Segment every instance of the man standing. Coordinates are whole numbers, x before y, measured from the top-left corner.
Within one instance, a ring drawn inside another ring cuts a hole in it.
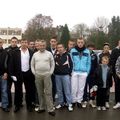
[[[4,50],[2,46],[3,46],[3,42],[1,38],[0,39],[0,96],[2,104],[2,110],[6,112],[9,112],[8,105],[8,101],[7,86],[7,80],[8,76],[7,71],[7,54],[5,50]]]
[[[56,50],[57,45],[57,41],[56,37],[53,37],[50,41],[50,47],[47,48],[47,50],[51,52],[53,56],[54,57],[57,52],[57,48]],[[56,88],[55,75],[53,73],[51,77],[52,81],[52,92],[53,100],[55,103],[56,92]]]
[[[118,58],[120,55],[120,39],[118,42],[118,46],[112,50],[110,58],[110,64],[112,68],[113,76],[115,84],[115,100],[116,104],[113,108],[113,109],[117,109],[120,108],[120,80],[118,76],[116,76],[116,72],[115,68],[116,62]]]
[[[10,44],[12,44],[4,50],[8,51],[7,52],[8,56],[8,72],[9,70],[10,67],[9,66],[11,63],[12,55],[15,50],[19,49],[17,45],[18,41],[19,40],[15,37],[12,37],[11,40]],[[12,100],[11,91],[12,83],[14,82],[9,73],[8,74],[8,95],[9,105],[8,106],[9,108],[12,107]],[[22,99],[21,101],[21,106],[22,104]]]
[[[37,112],[40,113],[45,111],[45,99],[46,101],[47,109],[49,114],[53,116],[55,116],[55,114],[53,104],[52,93],[52,89],[51,76],[54,70],[55,65],[54,64],[54,59],[52,55],[49,51],[46,50],[46,41],[42,40],[39,43],[39,48],[40,50],[38,52],[34,53],[34,54],[31,61],[31,69],[33,73],[35,76],[35,82],[38,94],[39,104],[40,104],[39,109]]]
[[[73,63],[73,71],[71,80],[72,92],[72,100],[73,98],[72,102],[75,103],[77,103],[77,106],[80,107],[81,107],[81,103],[83,99],[84,89],[86,81],[86,79],[89,73],[91,65],[91,59],[90,52],[85,46],[85,42],[82,38],[78,38],[80,39],[77,39],[77,46],[74,47],[76,48],[72,48],[70,52]]]
[[[71,88],[71,80],[70,78],[72,71],[73,66],[71,58],[69,54],[67,53],[63,44],[59,43],[58,45],[57,43],[57,49],[58,53],[55,56],[55,72],[54,70],[55,75],[56,87],[58,97],[57,104],[56,108],[58,109],[62,107],[62,105],[63,107],[65,102],[67,103],[68,109],[69,111],[73,111],[72,104]],[[64,96],[65,98],[66,101],[65,100],[64,102]]]
[[[14,112],[16,112],[20,110],[20,107],[22,95],[22,84],[23,82],[25,86],[26,96],[26,100],[27,110],[31,112],[32,110],[32,104],[33,100],[35,97],[35,90],[34,77],[31,71],[31,69],[30,64],[33,53],[32,51],[28,49],[28,41],[23,39],[21,41],[21,47],[12,54],[12,59],[10,74],[13,79],[15,82],[15,107]]]
[[[92,44],[88,44],[87,47],[90,51],[91,61],[91,66],[90,71],[87,77],[85,88],[84,90],[83,101],[82,107],[85,108],[87,107],[87,103],[89,100],[89,105],[94,108],[95,107],[96,107],[93,101],[95,100],[95,97],[93,96],[91,96],[90,91],[95,84],[95,76],[96,70],[98,66],[98,61],[97,56],[94,51],[95,46],[93,45],[95,44],[90,43]],[[88,90],[89,87],[89,92]]]

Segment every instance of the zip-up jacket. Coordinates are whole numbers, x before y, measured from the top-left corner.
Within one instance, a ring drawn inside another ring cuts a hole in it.
[[[2,48],[0,48],[0,76],[4,74],[6,71],[7,73],[7,52]]]
[[[70,55],[66,52],[61,55],[59,53],[55,55],[54,60],[55,58],[55,69],[54,73],[58,75],[65,75],[69,74],[70,75],[72,71],[73,65]]]
[[[86,48],[81,52],[79,52],[76,48],[72,48],[70,52],[71,57],[73,62],[73,71],[76,72],[87,72],[89,74],[91,66],[91,60],[90,51]]]

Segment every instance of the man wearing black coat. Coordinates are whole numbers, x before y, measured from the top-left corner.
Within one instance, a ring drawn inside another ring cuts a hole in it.
[[[113,76],[115,84],[115,100],[116,104],[113,108],[115,109],[120,108],[120,81],[118,77],[116,76],[115,65],[117,60],[120,55],[120,39],[118,42],[118,46],[112,50],[110,58],[110,64],[112,68]]]
[[[12,62],[10,62],[12,58],[12,54],[13,54],[15,50],[19,49],[17,45],[17,43],[18,39],[16,37],[12,37],[11,40],[11,45],[9,46],[5,49],[7,53],[8,58],[8,71],[10,67],[9,66],[11,63]],[[8,106],[9,108],[12,107],[12,98],[11,91],[12,83],[14,83],[14,82],[10,75],[9,74],[8,72],[8,95],[9,105]],[[21,104],[22,106],[22,102],[21,100]]]
[[[31,112],[32,110],[32,102],[34,101],[35,95],[35,84],[34,77],[31,71],[30,64],[33,53],[32,51],[28,49],[28,41],[26,40],[21,40],[21,47],[19,49],[15,50],[13,54],[12,53],[12,58],[10,74],[13,79],[15,82],[15,107],[14,112],[16,112],[20,110],[20,108],[22,97],[22,84],[23,82],[25,86],[26,96],[26,100],[27,110]]]
[[[1,38],[0,39],[0,95],[2,106],[2,110],[6,112],[9,112],[8,105],[8,101],[7,86],[8,75],[7,70],[7,54],[5,50],[4,50],[2,46],[3,44],[3,42]]]

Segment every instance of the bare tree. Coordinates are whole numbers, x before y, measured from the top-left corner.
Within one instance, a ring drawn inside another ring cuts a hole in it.
[[[95,21],[94,25],[92,26],[95,28],[100,31],[103,31],[104,33],[108,33],[108,29],[109,21],[107,18],[103,17],[98,17]]]
[[[40,29],[41,28],[48,28],[52,27],[53,23],[52,25],[53,21],[52,18],[49,16],[44,16],[41,14],[36,15],[33,19],[32,19],[28,22],[27,27],[28,25],[28,28]]]
[[[87,25],[83,23],[79,24],[76,24],[73,28],[72,32],[71,33],[73,37],[74,35],[74,38],[77,37],[75,38],[84,37],[86,38],[89,34],[89,29]]]

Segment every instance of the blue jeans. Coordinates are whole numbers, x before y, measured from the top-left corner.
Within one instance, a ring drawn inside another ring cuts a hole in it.
[[[64,94],[65,96],[65,97],[67,104],[68,105],[72,103],[71,89],[71,85],[70,76],[68,75],[55,75],[56,87],[58,97],[57,104],[63,105],[64,103]]]
[[[3,80],[1,75],[0,77],[0,86],[1,96],[2,108],[7,108],[8,106],[8,99],[7,86],[7,80]]]

